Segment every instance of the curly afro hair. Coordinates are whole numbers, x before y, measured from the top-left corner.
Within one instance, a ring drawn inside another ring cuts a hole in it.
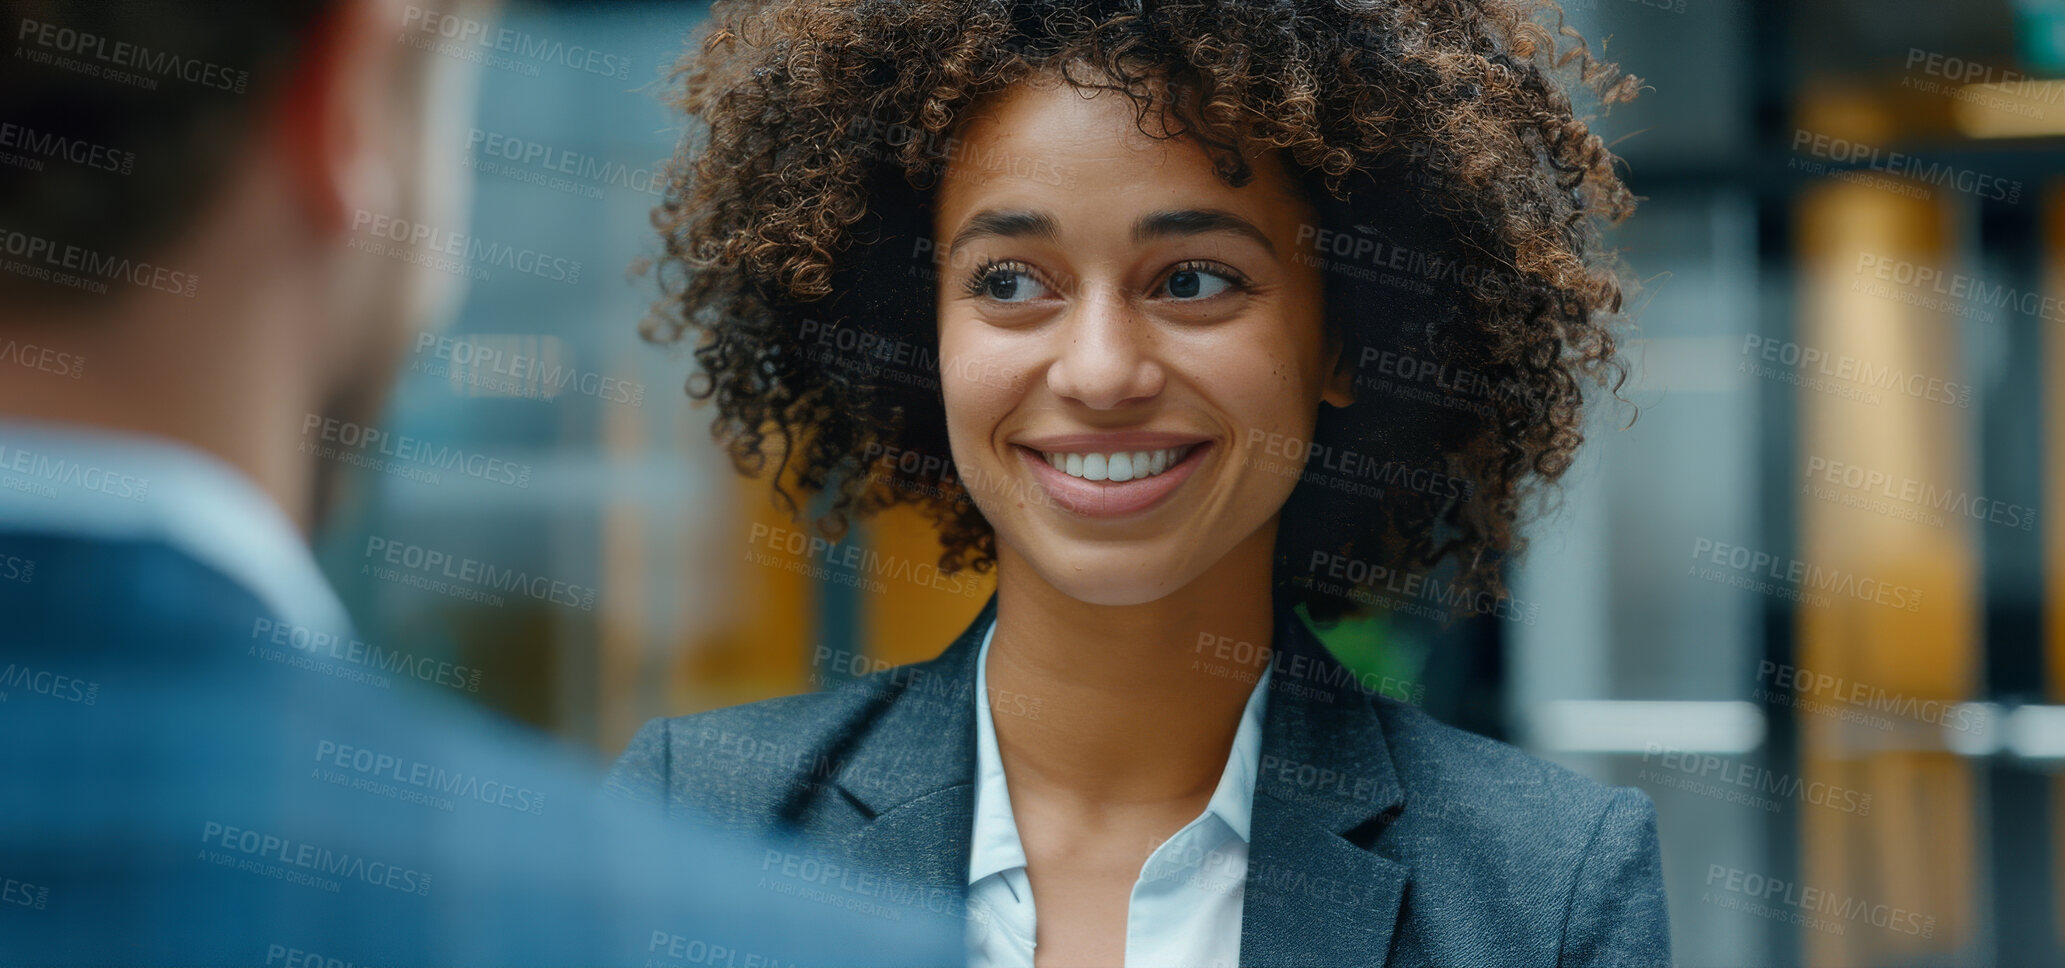
[[[1290,442],[1297,483],[1279,521],[1274,596],[1323,624],[1385,602],[1376,585],[1433,595],[1459,612],[1494,612],[1502,561],[1519,550],[1522,512],[1568,468],[1581,441],[1585,394],[1596,385],[1616,392],[1627,374],[1615,352],[1624,278],[1598,234],[1634,207],[1606,146],[1574,112],[1569,91],[1581,87],[1603,106],[1634,96],[1638,81],[1593,58],[1553,4],[1502,0],[927,0],[761,0],[717,3],[676,72],[673,102],[695,125],[670,168],[668,193],[653,217],[665,243],[657,264],[663,296],[644,329],[650,341],[672,344],[697,331],[688,394],[718,403],[713,431],[743,474],[773,473],[776,499],[795,515],[797,493],[827,498],[816,527],[836,540],[852,520],[900,503],[915,506],[937,524],[943,573],[994,568],[995,535],[954,473],[938,379],[931,199],[957,150],[956,123],[984,97],[1039,73],[1134,98],[1144,134],[1197,139],[1230,186],[1250,180],[1255,152],[1277,151],[1320,215],[1300,236],[1301,257],[1323,267],[1327,335],[1355,371],[1356,403],[1322,408],[1312,442]]]

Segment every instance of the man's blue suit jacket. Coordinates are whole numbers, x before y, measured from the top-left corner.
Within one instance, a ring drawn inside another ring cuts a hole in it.
[[[0,963],[302,966],[609,964],[727,966],[956,964],[962,959],[960,931],[890,897],[845,895],[813,878],[798,846],[767,841],[750,850],[628,816],[598,795],[602,779],[573,756],[448,698],[418,694],[468,680],[427,657],[356,643],[328,647],[272,633],[272,621],[244,588],[164,545],[0,531]]]
[[[1492,740],[1444,725],[1412,707],[1362,689],[1294,613],[1280,610],[1253,812],[1239,964],[1246,966],[1644,966],[1669,965],[1670,947],[1653,803],[1639,789],[1611,788]],[[787,829],[878,871],[938,892],[966,892],[973,816],[975,746],[974,663],[997,602],[994,598],[938,659],[880,672],[827,691],[651,722],[636,736],[611,773],[617,794],[679,816],[711,815],[735,829],[760,833]]]

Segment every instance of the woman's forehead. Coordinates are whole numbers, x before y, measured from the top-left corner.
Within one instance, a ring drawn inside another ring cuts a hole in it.
[[[939,186],[935,212],[943,223],[973,210],[1003,204],[1030,209],[1042,202],[1081,203],[1091,199],[1112,203],[1226,207],[1275,209],[1287,201],[1302,207],[1306,201],[1277,156],[1265,153],[1250,160],[1254,178],[1237,188],[1222,178],[1214,151],[1192,136],[1168,136],[1167,116],[1142,115],[1140,103],[1116,90],[1074,87],[1058,82],[1019,82],[977,103],[957,126]]]

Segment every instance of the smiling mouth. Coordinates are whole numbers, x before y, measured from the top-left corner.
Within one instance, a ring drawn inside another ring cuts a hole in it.
[[[1099,452],[1067,452],[1031,451],[1051,466],[1071,477],[1089,481],[1104,481],[1119,483],[1157,476],[1178,465],[1199,444],[1187,444],[1178,447],[1131,451]]]
[[[1020,444],[1015,447],[1022,461],[1050,499],[1051,507],[1090,518],[1117,518],[1147,512],[1167,502],[1192,477],[1213,447],[1211,440],[1205,440],[1165,448],[1098,452],[1043,451]]]

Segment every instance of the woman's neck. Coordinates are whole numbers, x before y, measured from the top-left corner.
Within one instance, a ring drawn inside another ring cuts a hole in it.
[[[1055,589],[1006,547],[1000,547],[997,622],[986,669],[986,687],[1012,701],[993,705],[999,754],[1013,789],[1080,801],[1086,806],[1208,799],[1224,769],[1238,722],[1268,655],[1273,626],[1271,568],[1276,527],[1272,519],[1190,584],[1155,602],[1125,606],[1088,605]],[[1037,708],[1038,718],[1017,713]]]

